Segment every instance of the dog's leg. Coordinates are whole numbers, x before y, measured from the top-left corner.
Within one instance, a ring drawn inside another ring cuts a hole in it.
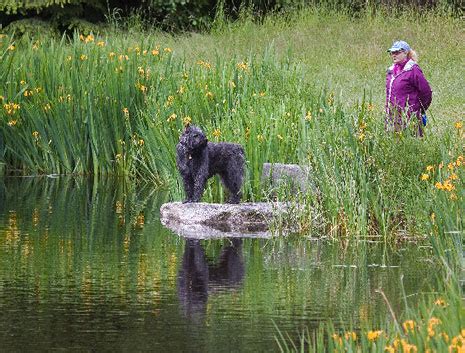
[[[228,200],[225,203],[236,204],[240,203],[241,193],[240,189],[242,184],[242,178],[240,175],[236,175],[231,171],[220,175],[222,183],[223,183],[224,187],[228,190],[229,194]]]
[[[224,186],[228,189],[229,193],[229,197],[226,203],[236,204],[240,203],[241,196],[241,189],[244,177],[244,162],[245,164],[244,153],[242,148],[236,151],[234,158],[229,159],[227,167],[224,172],[220,175]]]
[[[194,182],[191,177],[186,175],[187,176],[183,176],[183,181],[186,198],[183,202],[183,203],[187,203],[194,202],[193,200],[194,196]]]
[[[198,202],[200,201],[204,191],[207,180],[206,174],[202,173],[198,173],[194,180],[193,185],[193,191],[192,202]]]
[[[207,149],[203,149],[201,155],[194,158],[195,162],[194,164],[196,167],[193,171],[193,193],[192,202],[199,202],[203,194],[209,175],[209,162],[208,153]]]

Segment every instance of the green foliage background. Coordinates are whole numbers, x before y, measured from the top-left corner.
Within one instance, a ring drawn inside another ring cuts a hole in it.
[[[89,24],[102,23],[108,18],[117,19],[126,18],[135,14],[141,19],[145,27],[153,26],[166,30],[204,30],[210,28],[218,14],[225,15],[230,18],[237,19],[243,11],[247,9],[260,19],[267,14],[277,12],[283,13],[308,7],[324,8],[333,11],[343,12],[355,17],[365,13],[375,14],[376,12],[388,9],[390,14],[398,14],[410,8],[417,11],[432,10],[450,14],[459,17],[464,14],[465,5],[462,0],[410,0],[406,1],[396,0],[358,0],[354,1],[342,0],[212,0],[139,0],[130,2],[119,0],[0,0],[0,20],[1,28],[13,23],[13,29],[20,34],[26,32],[30,24],[24,24],[24,20],[43,20],[54,30],[61,31],[79,29],[96,30]],[[19,24],[14,23],[21,20]]]

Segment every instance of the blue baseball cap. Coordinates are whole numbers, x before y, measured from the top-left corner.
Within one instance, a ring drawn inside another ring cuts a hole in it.
[[[390,49],[386,50],[389,52],[393,52],[402,50],[407,52],[411,50],[411,49],[408,43],[404,41],[395,41]]]

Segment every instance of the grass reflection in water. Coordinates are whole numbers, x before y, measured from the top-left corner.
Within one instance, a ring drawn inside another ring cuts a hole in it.
[[[389,315],[377,289],[382,288],[398,313],[403,307],[398,295],[402,290],[408,295],[431,289],[434,272],[427,261],[418,261],[426,257],[429,248],[410,247],[400,250],[388,250],[379,245],[358,244],[355,248],[341,249],[339,245],[297,238],[192,241],[183,239],[163,228],[160,223],[158,209],[169,195],[154,192],[149,188],[131,188],[118,178],[96,182],[81,178],[14,178],[0,181],[0,341],[6,350],[63,348],[70,349],[101,349],[187,351],[253,351],[276,350],[276,326],[297,337],[304,327],[316,328],[319,323],[329,319],[341,326],[369,319],[375,322]],[[416,301],[414,294],[409,300]]]

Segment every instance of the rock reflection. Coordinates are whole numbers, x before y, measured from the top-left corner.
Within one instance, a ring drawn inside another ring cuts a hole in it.
[[[195,322],[200,322],[204,317],[206,310],[208,297],[210,293],[218,290],[236,288],[241,285],[244,275],[244,265],[242,251],[242,239],[233,238],[227,240],[230,242],[223,247],[217,261],[213,264],[209,264],[203,247],[198,239],[187,239],[186,241],[182,263],[178,276],[178,295],[183,312],[186,317]]]

